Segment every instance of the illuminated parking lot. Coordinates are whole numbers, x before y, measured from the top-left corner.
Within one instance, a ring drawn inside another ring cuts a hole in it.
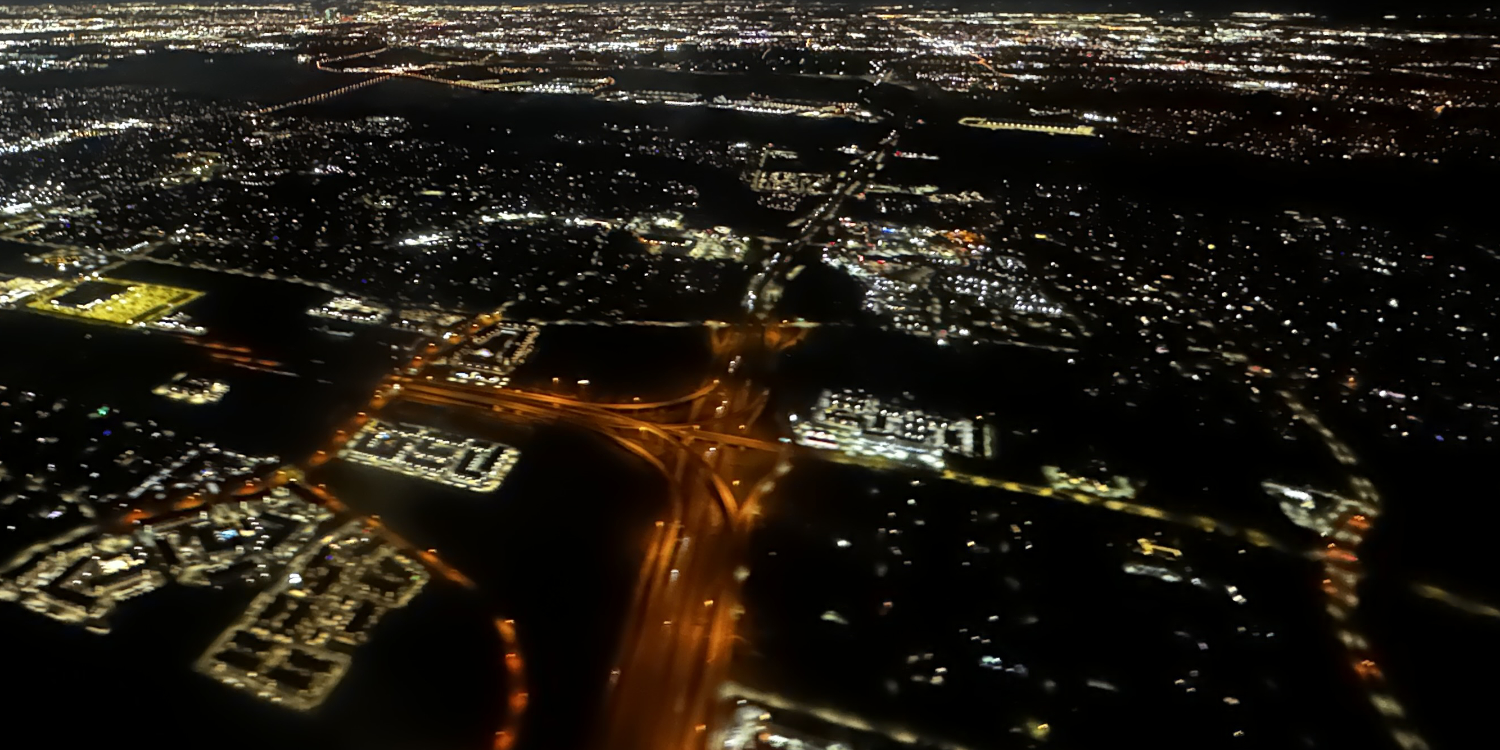
[[[104,278],[90,278],[66,283],[32,295],[31,301],[26,304],[27,308],[43,312],[116,325],[137,327],[149,326],[204,295],[198,291],[150,283]]]

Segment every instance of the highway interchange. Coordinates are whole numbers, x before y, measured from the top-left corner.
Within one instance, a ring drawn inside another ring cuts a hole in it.
[[[603,403],[507,387],[470,386],[450,382],[437,361],[501,319],[499,312],[481,315],[430,344],[400,372],[389,376],[368,405],[371,413],[405,401],[511,421],[571,423],[605,437],[652,466],[669,481],[668,516],[657,522],[640,568],[609,684],[605,717],[594,745],[616,749],[704,748],[719,719],[719,689],[728,679],[740,604],[743,554],[762,499],[789,466],[792,447],[778,441],[758,420],[768,401],[765,388],[747,378],[746,359],[761,363],[802,339],[810,329],[774,318],[781,287],[807,257],[848,196],[854,195],[879,171],[898,138],[895,131],[839,174],[839,184],[803,219],[792,223],[801,233],[769,256],[746,292],[744,323],[708,326],[714,357],[707,379],[686,395],[652,402]],[[1070,502],[1228,535],[1255,546],[1304,554],[1258,530],[1238,527],[1204,516],[1173,513],[1154,506],[946,470],[942,479]],[[1329,611],[1342,623],[1358,600],[1353,589],[1363,575],[1354,553],[1379,505],[1367,479],[1351,473],[1351,489],[1372,511],[1342,519],[1327,549],[1308,552],[1325,566]],[[1365,639],[1345,623],[1337,634],[1373,705],[1386,717],[1392,737],[1406,750],[1423,750],[1427,744],[1409,728],[1369,654]],[[1280,392],[1295,415],[1321,434],[1335,458],[1352,470],[1354,455],[1287,391]],[[495,733],[497,749],[514,743],[525,704],[524,687],[512,688],[507,724]],[[326,461],[359,425],[335,434],[335,445],[313,457],[313,463]],[[507,650],[516,664],[522,662],[510,628]],[[423,552],[425,562],[442,571],[441,561]],[[449,568],[445,577],[460,582],[468,580]],[[1257,379],[1269,377],[1260,369],[1248,369]],[[513,682],[525,674],[511,668]]]
[[[422,404],[500,420],[539,423],[565,422],[598,433],[655,468],[668,481],[668,512],[655,526],[640,568],[609,683],[607,707],[595,745],[615,750],[704,747],[719,719],[719,689],[727,681],[741,606],[739,593],[748,538],[764,497],[788,468],[792,449],[759,420],[768,403],[767,389],[746,375],[793,345],[809,332],[808,326],[777,320],[774,310],[783,284],[806,259],[848,196],[857,194],[882,167],[898,136],[894,131],[838,175],[839,183],[806,217],[791,224],[800,234],[768,257],[745,294],[745,321],[707,326],[714,355],[709,373],[698,387],[678,397],[650,402],[604,403],[521,389],[457,384],[445,377],[444,355],[501,321],[500,312],[482,314],[442,335],[384,381],[365,408],[300,467],[288,467],[211,501],[196,496],[177,501],[170,512],[193,510],[208,502],[241,498],[285,485],[337,511],[351,512],[322,486],[308,485],[302,472],[329,461],[371,416],[401,403]],[[1358,471],[1354,454],[1288,391],[1278,391],[1297,418],[1318,432],[1336,460],[1348,470],[1350,490],[1367,511],[1342,518],[1326,549],[1311,553],[1324,565],[1328,611],[1340,625],[1337,635],[1371,702],[1387,721],[1391,735],[1404,750],[1423,750],[1427,745],[1408,725],[1370,654],[1369,644],[1349,621],[1363,573],[1356,552],[1379,509],[1379,495]],[[1232,536],[1255,546],[1300,553],[1259,530],[1235,527],[1208,517],[1177,514],[1152,506],[947,470],[942,479],[1076,503]],[[493,747],[503,750],[515,744],[528,699],[524,661],[515,623],[497,616],[494,627],[504,647],[506,720],[495,732]],[[429,550],[419,550],[371,517],[369,524],[440,577],[469,590],[476,585]],[[1247,371],[1262,383],[1270,376],[1253,366]],[[124,522],[150,517],[136,510]]]

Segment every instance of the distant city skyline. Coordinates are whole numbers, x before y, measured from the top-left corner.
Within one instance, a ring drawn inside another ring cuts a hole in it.
[[[1500,7],[1492,0],[1437,0],[1421,3],[1410,0],[1376,0],[1354,4],[1332,0],[916,0],[897,3],[880,0],[808,0],[802,4],[813,6],[869,6],[948,7],[1005,12],[1192,12],[1217,15],[1238,12],[1303,12],[1340,17],[1360,18],[1393,15],[1404,18],[1445,14],[1495,13]],[[194,4],[203,6],[306,5],[325,7],[356,6],[369,0],[286,0],[202,0]],[[172,4],[172,0],[55,0],[51,2],[19,2],[15,0],[0,0],[0,6],[91,5]],[[460,6],[471,5],[483,6],[502,4],[487,0],[449,0],[445,4]],[[583,0],[595,4],[630,4],[631,0]],[[674,4],[690,5],[705,0],[675,0]],[[711,2],[723,2],[728,0],[707,0]]]

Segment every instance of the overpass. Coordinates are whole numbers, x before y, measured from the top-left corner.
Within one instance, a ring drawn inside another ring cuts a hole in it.
[[[713,358],[709,374],[698,387],[676,397],[649,401],[595,402],[554,394],[449,381],[446,358],[503,318],[500,309],[455,326],[420,351],[376,390],[367,406],[370,413],[408,402],[459,410],[482,417],[531,422],[567,422],[605,437],[649,464],[666,479],[669,491],[667,516],[657,522],[638,576],[632,607],[611,678],[607,713],[596,744],[615,750],[702,747],[717,704],[717,689],[727,678],[735,626],[740,611],[738,569],[761,498],[784,468],[788,445],[758,436],[757,422],[768,400],[766,390],[749,380],[743,360],[775,354],[801,341],[812,326],[758,321],[744,324],[714,322],[706,326]],[[369,417],[363,416],[336,434],[334,443],[314,457],[313,463],[324,461]]]

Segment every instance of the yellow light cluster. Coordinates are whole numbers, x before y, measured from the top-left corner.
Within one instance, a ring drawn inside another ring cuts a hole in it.
[[[148,283],[102,278],[92,280],[119,285],[124,290],[87,308],[66,306],[53,303],[56,299],[72,291],[87,280],[66,283],[36,295],[26,306],[39,311],[118,325],[131,326],[145,325],[168,315],[204,294],[198,291]]]

